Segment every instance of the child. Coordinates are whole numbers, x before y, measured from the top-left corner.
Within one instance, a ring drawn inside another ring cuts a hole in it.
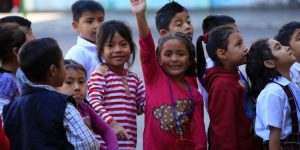
[[[186,76],[191,76],[195,75],[195,63],[194,59],[195,55],[195,50],[188,34],[179,33],[171,33],[164,36],[159,40],[157,51],[155,52],[154,42],[145,17],[145,1],[131,1],[132,9],[136,16],[139,34],[140,50],[142,67],[146,86],[146,97],[147,99],[145,111],[145,123],[143,143],[143,150],[162,149],[189,149],[206,150],[206,139],[203,116],[203,103],[201,94],[197,90],[197,89],[187,83],[184,78]]]
[[[20,90],[21,88],[16,76],[17,69],[19,68],[19,63],[17,59],[18,52],[20,48],[25,41],[26,37],[24,33],[16,24],[12,23],[5,23],[0,25],[0,46],[1,44],[0,53],[0,107],[0,114],[2,114],[3,106],[7,104],[11,101],[13,100],[20,95]]]
[[[37,38],[36,37],[34,34],[33,34],[31,26],[32,22],[27,19],[20,16],[7,16],[0,19],[0,23],[15,23],[19,25],[19,29],[20,27],[24,32],[26,35],[26,40],[27,42],[32,40]],[[25,83],[29,83],[28,80],[24,74],[20,69],[18,69],[16,74],[17,78],[19,81],[20,85],[21,85]]]
[[[289,47],[281,45],[278,41],[271,39],[265,39],[255,42],[250,48],[248,60],[246,67],[246,71],[251,83],[250,96],[257,100],[256,107],[255,132],[264,142],[264,150],[280,150],[278,149],[286,150],[300,150],[299,135],[299,127],[300,116],[299,105],[296,100],[300,98],[300,91],[295,84],[291,82],[290,69],[296,59]]]
[[[225,25],[235,27],[233,28],[237,28],[237,26],[235,22],[234,18],[231,17],[226,15],[209,15],[203,20],[202,27],[203,35],[199,36],[197,43],[203,41],[206,45],[208,38],[208,33],[213,29],[219,26]],[[213,62],[209,57],[206,61],[206,68],[210,68],[214,66]]]
[[[95,1],[91,0],[79,0],[73,4],[72,7],[73,20],[72,25],[75,31],[79,33],[79,35],[77,39],[77,44],[72,47],[67,53],[65,57],[67,59],[72,59],[81,64],[82,64],[87,72],[87,78],[89,79],[90,75],[95,68],[99,63],[97,57],[97,52],[95,42],[96,44],[96,34],[98,30],[99,26],[100,23],[104,21],[104,9],[101,4]]]
[[[98,58],[102,64],[96,68],[96,70],[92,73],[89,81],[88,82],[88,100],[100,117],[113,128],[119,141],[119,149],[135,149],[137,140],[136,114],[141,112],[144,102],[144,87],[141,79],[134,73],[127,69],[133,65],[135,57],[135,45],[133,41],[130,29],[122,22],[113,20],[103,23],[97,36]]]
[[[59,92],[64,93],[62,94],[70,95],[75,99],[76,107],[85,123],[89,128],[91,131],[98,135],[102,136],[107,146],[107,150],[118,150],[118,145],[116,136],[113,130],[102,120],[90,106],[90,105],[84,102],[85,100],[87,88],[86,79],[86,72],[82,65],[72,60],[65,60],[64,63],[65,68],[66,72],[66,77],[64,82],[62,86],[57,88]]]
[[[155,19],[156,27],[161,37],[169,33],[173,33],[180,32],[186,34],[192,40],[193,35],[194,31],[191,22],[188,10],[178,3],[174,1],[168,3],[162,7],[157,11]],[[145,0],[131,0],[131,3],[135,2],[133,6],[132,4],[132,8],[135,15],[141,11],[145,14],[142,15],[145,16],[146,5]],[[193,86],[197,88],[198,88],[197,81],[195,76],[190,76],[192,77],[186,77],[187,82],[191,84]],[[205,58],[203,55],[203,60],[205,60]]]
[[[208,93],[208,112],[210,119],[210,125],[208,133],[210,146],[209,146],[211,150],[223,149],[238,150],[253,150],[258,148],[254,136],[254,134],[251,129],[253,121],[246,116],[245,107],[246,100],[245,99],[245,84],[241,81],[239,72],[237,70],[238,67],[246,62],[248,49],[244,47],[244,42],[242,37],[238,30],[229,26],[221,26],[214,29],[209,33],[208,40],[206,45],[208,54],[215,64],[214,67],[207,69],[203,81],[203,85]],[[200,47],[197,47],[197,52],[203,52],[202,44]],[[198,79],[201,80],[202,76]]]
[[[291,70],[291,75],[293,83],[297,84],[299,88],[300,86],[300,22],[292,21],[282,26],[275,37],[275,39],[285,46],[289,46],[294,53],[294,54],[296,58],[296,62],[292,65]]]
[[[56,92],[54,88],[62,85],[65,78],[65,74],[62,51],[58,46],[55,40],[50,38],[40,38],[42,39],[33,40],[25,44],[20,50],[18,58],[20,62],[20,66],[32,84],[30,85],[24,84],[22,88],[22,95],[14,101],[5,106],[3,111],[4,129],[7,136],[11,142],[11,150],[34,149],[78,149],[99,150],[99,145],[93,135],[85,125],[80,116],[80,115],[72,103],[74,102],[73,98]]]
[[[32,22],[25,18],[20,16],[5,16],[7,17],[0,18],[0,23],[15,23],[19,25],[21,29],[25,32],[26,36],[26,41],[30,41],[36,39],[36,36],[33,34],[31,26]]]

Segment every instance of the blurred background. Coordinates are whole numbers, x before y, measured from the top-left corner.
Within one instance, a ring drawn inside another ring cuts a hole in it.
[[[175,0],[188,9],[191,17],[192,23],[194,27],[194,43],[198,36],[202,35],[202,21],[207,15],[216,14],[223,14],[228,15],[234,18],[244,38],[247,47],[250,47],[251,43],[260,38],[272,38],[277,32],[282,25],[291,21],[300,21],[300,0],[215,0]],[[78,35],[73,29],[71,25],[72,20],[71,5],[77,0],[0,0],[0,18],[9,15],[21,15],[32,21],[32,27],[33,33],[39,37],[51,37],[56,39],[62,49],[64,54],[76,43],[77,35]],[[131,26],[134,38],[138,47],[137,32],[136,25],[134,16],[131,11],[129,0],[96,0],[104,6],[105,10],[105,20],[109,20],[116,19],[124,21]],[[171,0],[147,0],[147,19],[156,41],[158,40],[159,36],[156,30],[154,20],[156,11]],[[137,150],[142,150],[142,138],[144,123],[143,115],[138,117],[138,141]],[[136,57],[137,59],[132,69],[135,72],[141,77],[144,77],[142,75],[139,57]],[[205,109],[205,122],[207,128],[208,126],[209,120]]]

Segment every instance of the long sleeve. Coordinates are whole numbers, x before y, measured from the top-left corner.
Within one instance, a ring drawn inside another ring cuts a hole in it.
[[[140,56],[143,72],[145,83],[145,85],[149,85],[149,84],[153,83],[153,80],[157,79],[158,73],[160,68],[158,64],[157,59],[155,52],[155,46],[152,34],[149,32],[148,36],[144,37],[146,38],[139,37],[140,51]]]
[[[137,113],[141,113],[144,112],[145,108],[144,110],[145,104],[145,88],[143,82],[139,77],[138,79],[137,92],[136,96],[137,94],[137,99],[136,97],[137,103],[137,110],[141,110],[142,111]]]
[[[107,150],[117,150],[119,149],[118,145],[118,141],[115,133],[112,129],[107,123],[103,121],[103,119],[99,117],[96,113],[90,106],[86,104],[85,106],[88,111],[89,111],[92,127],[93,131],[99,135],[103,138],[106,144],[107,148]]]
[[[112,122],[113,120],[112,116],[108,113],[103,104],[103,103],[105,92],[104,90],[106,86],[106,81],[103,75],[99,72],[93,72],[91,75],[90,79],[88,82],[88,100],[91,105],[98,115],[108,124]]]
[[[75,107],[72,104],[68,103],[67,104],[66,109],[65,111],[63,123],[64,123],[64,128],[66,129],[66,133],[68,141],[73,145],[76,150],[99,150],[99,145],[97,141],[91,132],[84,123],[79,113]]]
[[[236,95],[231,92],[227,90],[217,90],[219,91],[214,91],[210,98],[209,105],[209,115],[211,119],[210,124],[211,122],[211,137],[213,149],[211,150],[219,150],[223,149],[238,150],[237,128],[236,121],[237,117],[236,114],[238,106],[236,103],[237,102],[236,97]]]

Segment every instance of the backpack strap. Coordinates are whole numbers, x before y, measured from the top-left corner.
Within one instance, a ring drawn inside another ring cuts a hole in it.
[[[273,82],[281,86],[285,92],[288,98],[288,100],[291,110],[292,127],[292,133],[299,133],[298,117],[297,116],[297,108],[295,102],[296,104],[296,99],[292,91],[289,87],[288,85],[284,86],[276,82]]]

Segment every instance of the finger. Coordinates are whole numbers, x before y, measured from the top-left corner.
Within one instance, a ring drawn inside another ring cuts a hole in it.
[[[129,138],[129,136],[125,130],[123,131],[125,132],[123,132],[126,140],[130,139]]]

